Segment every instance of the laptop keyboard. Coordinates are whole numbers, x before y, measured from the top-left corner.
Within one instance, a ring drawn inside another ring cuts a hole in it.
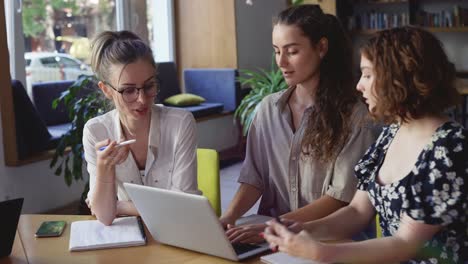
[[[240,255],[247,252],[255,249],[260,248],[260,246],[251,244],[241,243],[232,243],[232,245],[237,255]]]

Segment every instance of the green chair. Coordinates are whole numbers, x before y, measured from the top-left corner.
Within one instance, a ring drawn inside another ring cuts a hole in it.
[[[222,215],[221,214],[220,184],[220,180],[219,157],[217,151],[210,149],[203,149],[199,148],[197,151],[197,172],[198,188],[202,191],[204,196],[208,199],[211,205],[218,216]]]
[[[382,236],[382,230],[380,225],[379,216],[380,215],[376,214],[376,220],[375,218],[376,224],[376,237],[378,238],[382,238],[383,234]]]

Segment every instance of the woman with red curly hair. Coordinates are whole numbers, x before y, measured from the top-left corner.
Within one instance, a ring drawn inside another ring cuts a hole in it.
[[[467,199],[468,163],[468,132],[462,126],[445,115],[443,111],[459,102],[459,96],[454,86],[455,74],[453,64],[449,62],[440,42],[430,33],[413,26],[382,31],[366,43],[361,50],[361,66],[362,76],[356,88],[362,93],[373,118],[389,124],[355,167],[355,173],[358,179],[358,190],[350,205],[325,218],[304,224],[294,223],[289,230],[275,222],[271,222],[265,233],[265,237],[272,245],[289,254],[326,262],[374,262],[435,263],[468,263],[468,203]],[[317,241],[328,239],[346,239],[369,223],[378,214],[384,238],[352,243],[326,244]],[[298,231],[302,229],[307,230],[295,235],[290,229]]]

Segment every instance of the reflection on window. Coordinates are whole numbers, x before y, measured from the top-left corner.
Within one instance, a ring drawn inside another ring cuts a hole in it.
[[[96,34],[103,31],[116,29],[116,21],[115,0],[23,0],[22,17],[25,48],[26,76],[27,88],[29,92],[33,83],[62,80],[73,80],[82,74],[93,74],[88,65],[89,61],[90,41]]]

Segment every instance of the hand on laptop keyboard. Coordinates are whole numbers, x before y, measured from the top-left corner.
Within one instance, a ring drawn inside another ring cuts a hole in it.
[[[232,243],[246,243],[255,244],[264,242],[264,239],[259,234],[264,231],[267,225],[263,223],[261,224],[253,224],[238,226],[232,226],[228,225],[228,230],[226,231],[226,235],[231,242]]]

